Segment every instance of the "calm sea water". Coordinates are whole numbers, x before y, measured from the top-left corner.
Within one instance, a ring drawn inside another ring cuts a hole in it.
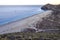
[[[12,5],[8,6],[4,5],[6,6],[0,6],[0,25],[3,25],[8,23],[9,22],[15,21],[23,18],[31,16],[35,14],[37,14],[43,12],[43,10],[41,10],[41,6],[37,5],[31,6],[33,5],[27,6],[28,5],[24,6],[10,6]]]

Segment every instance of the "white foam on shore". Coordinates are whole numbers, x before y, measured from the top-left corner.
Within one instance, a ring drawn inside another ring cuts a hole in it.
[[[25,28],[33,28],[35,27],[31,27],[31,25],[39,20],[42,21],[42,18],[47,17],[52,14],[50,13],[53,11],[46,11],[46,12],[35,15],[31,17],[26,18],[26,19],[14,22],[11,23],[3,26],[1,27],[0,28],[0,34],[11,33],[15,32],[19,32]]]

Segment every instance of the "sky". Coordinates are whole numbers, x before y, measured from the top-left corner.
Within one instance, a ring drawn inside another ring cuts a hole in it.
[[[48,3],[53,4],[60,4],[60,0],[0,0],[0,5],[44,5]]]

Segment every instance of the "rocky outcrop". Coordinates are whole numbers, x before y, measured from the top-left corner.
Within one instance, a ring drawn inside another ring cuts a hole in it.
[[[43,8],[40,9],[47,10],[53,10],[60,11],[60,5],[57,5],[47,4],[41,7]]]
[[[45,10],[50,10],[54,11],[54,13],[52,13],[56,15],[60,13],[60,5],[57,5],[47,4],[45,5],[40,9]]]

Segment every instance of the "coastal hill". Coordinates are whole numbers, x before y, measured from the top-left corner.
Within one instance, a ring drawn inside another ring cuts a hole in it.
[[[52,10],[53,11],[51,15],[49,17],[43,18],[43,21],[41,22],[37,21],[39,22],[37,22],[35,27],[39,29],[43,29],[56,30],[60,30],[60,5],[57,5],[47,4],[41,7],[43,8],[40,9],[47,11],[48,10]]]

